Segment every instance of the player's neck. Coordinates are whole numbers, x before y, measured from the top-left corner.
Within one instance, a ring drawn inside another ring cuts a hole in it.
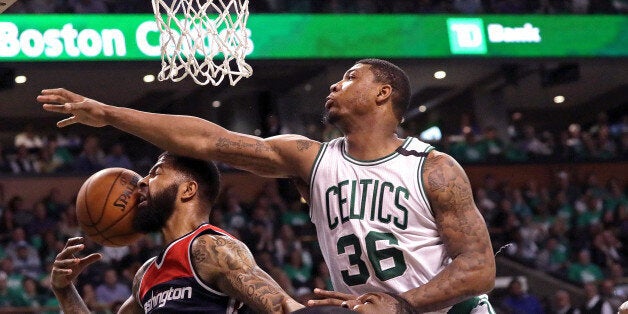
[[[207,222],[207,216],[203,217],[198,215],[197,211],[193,210],[179,210],[175,209],[171,217],[170,217],[161,231],[164,239],[164,243],[169,243],[193,231],[202,224]]]
[[[362,133],[353,133],[345,134],[345,152],[353,158],[360,160],[375,160],[390,155],[403,143],[403,139],[399,139],[395,133],[373,132],[364,132]]]

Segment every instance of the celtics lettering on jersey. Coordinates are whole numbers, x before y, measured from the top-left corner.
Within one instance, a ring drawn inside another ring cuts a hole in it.
[[[402,199],[408,200],[409,196],[409,189],[403,186],[396,186],[390,182],[373,179],[361,179],[357,180],[345,180],[328,187],[325,194],[325,210],[327,217],[328,226],[332,230],[352,219],[366,219],[372,221],[378,221],[382,223],[389,223],[400,229],[404,230],[407,228],[408,216],[408,210],[401,202]],[[386,200],[393,201],[390,205],[384,204]],[[392,211],[384,209],[395,208]]]
[[[323,144],[313,166],[310,181],[310,213],[312,222],[316,225],[318,241],[329,269],[335,291],[359,295],[371,291],[389,291],[402,292],[425,283],[444,266],[447,256],[439,236],[435,220],[426,197],[421,174],[427,154],[433,147],[414,138],[406,138],[399,150],[375,160],[357,160],[346,154],[343,137]],[[415,153],[404,155],[399,151]]]

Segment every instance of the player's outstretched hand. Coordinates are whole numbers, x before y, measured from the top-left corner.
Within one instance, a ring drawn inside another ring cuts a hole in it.
[[[84,239],[81,237],[75,237],[68,240],[63,250],[56,256],[51,273],[51,286],[55,289],[62,289],[69,286],[87,266],[101,259],[102,255],[97,252],[81,258],[74,256],[84,249]]]
[[[57,123],[57,127],[64,127],[72,124],[79,123],[95,127],[101,127],[106,125],[104,118],[104,110],[105,104],[74,93],[62,88],[48,89],[42,90],[40,95],[37,97],[37,101],[43,104],[43,109],[47,111],[62,113],[71,115],[70,117],[62,120]]]

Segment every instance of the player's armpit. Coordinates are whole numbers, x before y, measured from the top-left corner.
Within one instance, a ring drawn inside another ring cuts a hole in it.
[[[474,202],[470,182],[461,166],[450,156],[440,152],[432,151],[426,161],[422,175],[425,183],[425,189],[435,218],[439,233],[449,256],[454,260],[429,282],[418,289],[410,290],[402,295],[412,304],[422,310],[435,310],[450,306],[467,298],[485,293],[491,290],[494,284],[495,272],[495,262],[489,235],[485,222]]]
[[[284,302],[293,310],[303,307],[287,295],[271,277],[258,267],[247,247],[241,242],[225,236],[209,235],[204,235],[194,240],[192,247],[192,257],[195,270],[206,283],[220,291],[243,302],[259,313],[283,313]]]

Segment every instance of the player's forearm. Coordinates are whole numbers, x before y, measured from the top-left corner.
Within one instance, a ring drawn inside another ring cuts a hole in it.
[[[106,106],[104,109],[106,123],[121,130],[139,137],[163,149],[173,153],[201,159],[216,159],[211,153],[215,152],[215,143],[219,137],[228,131],[218,125],[196,117],[179,115],[169,115],[145,112],[123,107]]]
[[[494,287],[495,273],[495,264],[492,258],[484,264],[479,264],[477,260],[483,260],[472,256],[467,257],[463,256],[459,256],[436,276],[426,284],[418,288],[413,289],[401,294],[418,312],[433,311],[448,307],[470,298],[476,296],[489,292]]]
[[[90,313],[90,311],[80,296],[73,284],[69,286],[64,288],[53,288],[52,290],[59,302],[61,310],[65,313]]]

